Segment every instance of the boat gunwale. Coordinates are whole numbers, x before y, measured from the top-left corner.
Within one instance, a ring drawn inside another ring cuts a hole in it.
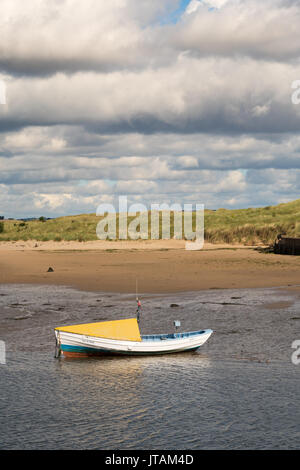
[[[141,335],[141,339],[146,342],[151,341],[169,340],[173,340],[184,339],[196,336],[210,333],[210,334],[214,331],[210,329],[207,329],[203,330],[199,330],[188,332],[183,332],[164,334],[159,334]]]
[[[188,339],[193,338],[207,334],[211,335],[214,331],[210,329],[200,330],[190,332],[174,333],[165,334],[145,335],[141,335],[141,340],[139,341],[132,340],[126,339],[116,339],[104,337],[95,336],[83,333],[73,332],[68,332],[56,329],[55,330],[55,334],[60,336],[69,335],[74,335],[84,337],[88,337],[93,338],[97,341],[104,340],[104,342],[125,343],[138,343],[140,344],[144,342],[148,344],[152,342],[156,343],[162,341],[175,341]]]

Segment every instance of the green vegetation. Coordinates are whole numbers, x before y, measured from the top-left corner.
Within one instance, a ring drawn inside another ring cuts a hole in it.
[[[289,203],[261,208],[254,208],[234,210],[219,209],[215,211],[205,209],[205,239],[212,243],[238,243],[247,245],[268,244],[273,243],[279,233],[291,236],[300,236],[300,199]],[[0,241],[34,240],[41,241],[53,240],[58,241],[86,241],[97,240],[96,227],[101,218],[92,213],[83,215],[70,216],[47,220],[43,216],[38,220],[25,222],[13,220],[6,220],[0,223]],[[171,235],[172,237],[173,217],[171,213]],[[135,218],[128,217],[128,223]],[[118,229],[118,218],[117,220],[117,231]],[[150,226],[149,228],[149,239],[150,237]]]
[[[269,206],[262,208],[253,208],[238,210],[230,210],[220,209],[214,212],[208,210],[205,216],[205,239],[210,242],[215,243],[219,242],[230,243],[241,243],[247,245],[265,244],[265,245],[273,243],[278,234],[296,237],[300,237],[300,199],[291,202],[274,206]]]
[[[96,240],[97,238],[95,229],[100,218],[92,215],[86,215],[70,216],[47,220],[43,216],[39,219],[25,222],[14,220],[4,220],[4,232],[0,234],[0,241],[8,240],[13,241],[22,240],[26,241],[28,240],[47,241],[51,240],[58,241],[66,240],[67,241],[75,240],[84,241]]]

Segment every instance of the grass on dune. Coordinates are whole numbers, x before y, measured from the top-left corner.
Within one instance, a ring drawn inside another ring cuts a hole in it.
[[[95,229],[100,218],[93,215],[82,215],[61,217],[44,221],[36,220],[24,222],[15,220],[4,220],[4,229],[2,233],[0,233],[0,240],[14,241],[21,240],[27,241],[28,240],[47,241],[51,240],[58,241],[66,240],[64,241],[85,241],[96,240],[97,238]]]
[[[212,243],[239,243],[247,245],[268,244],[273,243],[279,233],[291,236],[300,236],[300,199],[295,201],[275,206],[234,210],[219,209],[215,211],[205,209],[205,240]],[[58,241],[88,241],[97,240],[96,227],[101,218],[93,214],[83,214],[85,215],[69,216],[44,221],[38,220],[25,222],[14,220],[6,220],[0,223],[0,241],[34,240],[41,241],[53,240]],[[173,217],[171,213],[171,235],[172,237]],[[135,218],[128,217],[128,223]],[[150,232],[150,216],[149,218],[149,234]]]
[[[220,209],[215,212],[210,212],[205,215],[205,239],[210,242],[241,243],[249,245],[273,243],[278,234],[296,237],[300,237],[300,199],[292,202],[275,206],[269,206],[262,208],[253,208],[238,210],[230,210]]]

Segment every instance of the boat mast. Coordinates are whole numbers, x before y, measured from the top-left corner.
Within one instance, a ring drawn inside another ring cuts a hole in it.
[[[137,319],[138,323],[140,322],[141,308],[141,303],[138,297],[138,280],[136,277],[136,293],[137,309],[136,313],[137,315]]]

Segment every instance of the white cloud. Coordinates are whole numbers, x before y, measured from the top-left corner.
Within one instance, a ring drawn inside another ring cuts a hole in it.
[[[173,29],[170,40],[180,50],[184,50],[191,54],[204,57],[208,55],[237,57],[249,56],[259,60],[279,60],[283,62],[291,60],[296,60],[299,56],[300,38],[298,25],[300,20],[300,4],[296,2],[283,2],[279,0],[266,0],[262,2],[257,0],[241,0],[219,1],[205,1],[206,6],[217,7],[214,11],[204,7],[203,1],[200,9],[196,2],[192,10],[193,14],[185,15],[185,20]]]
[[[233,171],[231,171],[222,179],[218,185],[217,190],[220,191],[224,191],[232,193],[245,191],[244,190],[246,189],[246,185],[245,176],[241,171],[237,170]]]
[[[202,2],[210,7],[216,8],[220,8],[224,6],[225,4],[229,3],[230,0],[202,0]]]
[[[300,77],[299,53],[300,47],[300,3],[295,1],[269,0],[191,1],[176,23],[164,21],[167,8],[175,10],[180,6],[178,0],[114,0],[107,2],[97,0],[54,2],[43,0],[0,0],[3,14],[0,20],[0,66],[5,72],[7,105],[0,107],[0,212],[26,214],[43,210],[45,215],[93,211],[101,201],[112,201],[119,192],[128,192],[133,201],[153,200],[177,202],[196,200],[212,207],[227,204],[231,207],[269,204],[298,197],[300,107],[291,103],[292,83]]]
[[[191,0],[189,4],[187,6],[185,12],[187,14],[192,14],[196,12],[197,10],[203,6],[209,7],[211,8],[215,8],[219,9],[220,8],[229,2],[231,0]]]
[[[53,74],[60,70],[70,73],[80,70],[107,70],[131,67],[135,69],[141,65],[149,63],[149,59],[154,59],[156,51],[155,42],[152,38],[152,22],[165,12],[166,8],[176,7],[178,0],[150,0],[112,0],[106,1],[100,0],[70,0],[61,2],[42,0],[1,0],[0,35],[0,67],[12,73],[21,73],[27,75],[42,75]]]
[[[206,58],[200,61],[191,57],[181,57],[171,66],[134,72],[115,72],[108,74],[82,72],[69,76],[61,73],[49,78],[12,78],[7,87],[10,101],[10,105],[5,114],[0,114],[0,123],[4,124],[8,121],[16,126],[65,124],[70,125],[101,126],[102,131],[149,132],[162,131],[194,132],[236,131],[241,132],[273,132],[292,131],[300,125],[300,108],[292,104],[290,84],[295,76],[300,75],[300,65],[260,62],[245,58],[238,61],[227,58],[212,59]]]
[[[198,9],[201,5],[201,2],[198,0],[191,0],[189,4],[187,6],[185,12],[187,14],[191,14],[198,10]]]

